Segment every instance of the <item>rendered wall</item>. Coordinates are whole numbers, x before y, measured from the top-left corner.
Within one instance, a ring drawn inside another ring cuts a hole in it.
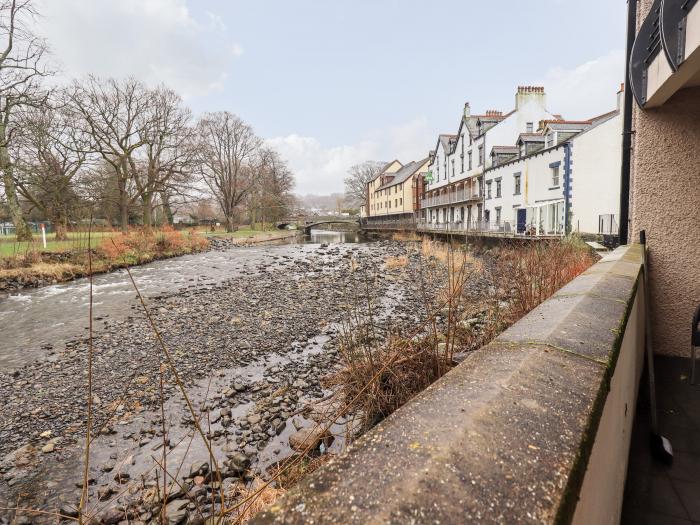
[[[572,229],[587,233],[598,233],[598,215],[615,214],[616,220],[619,221],[619,213],[622,131],[622,116],[618,115],[573,139],[572,195]]]
[[[633,117],[633,158],[631,188],[631,241],[637,241],[639,229],[646,229],[650,260],[650,286],[655,351],[663,354],[688,356],[690,351],[690,331],[693,312],[700,301],[700,87],[681,89],[663,105],[655,109],[641,110],[635,103]],[[641,0],[639,4],[638,23],[646,17],[652,4],[652,0]]]

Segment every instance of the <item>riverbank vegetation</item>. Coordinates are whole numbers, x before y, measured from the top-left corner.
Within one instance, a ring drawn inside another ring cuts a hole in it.
[[[340,339],[341,369],[328,377],[326,383],[349,409],[361,417],[357,428],[364,432],[383,419],[450,370],[470,352],[486,344],[506,328],[555,293],[558,289],[591,266],[595,260],[588,246],[574,238],[521,245],[504,245],[487,250],[479,258],[463,244],[444,243],[425,239],[418,245],[420,254],[417,278],[424,293],[424,321],[410,330],[397,332],[388,327],[384,333],[378,329],[380,325],[361,285],[352,287],[351,310]],[[390,271],[407,265],[407,257],[385,260],[385,268]],[[478,281],[489,283],[485,290],[475,285]]]
[[[206,237],[194,231],[177,231],[170,228],[156,229],[132,229],[126,233],[114,232],[78,233],[67,241],[53,241],[47,244],[47,251],[42,250],[43,246],[25,242],[21,249],[15,246],[9,255],[0,256],[0,291],[17,289],[66,281],[76,278],[98,273],[102,273],[129,266],[142,264],[156,260],[199,252],[206,249],[210,243]],[[0,243],[0,247],[10,243]]]

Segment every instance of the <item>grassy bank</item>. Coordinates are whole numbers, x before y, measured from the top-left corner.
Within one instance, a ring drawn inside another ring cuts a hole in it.
[[[35,242],[25,244],[20,251],[17,246],[24,243],[0,243],[0,247],[4,248],[0,255],[0,291],[40,286],[46,284],[66,281],[88,275],[91,267],[93,274],[106,272],[127,266],[142,264],[157,260],[199,252],[207,248],[209,243],[206,237],[195,231],[177,231],[170,229],[159,230],[134,230],[125,234],[114,232],[95,232],[89,236],[85,233],[74,233],[68,241],[52,241],[50,250],[48,241],[46,250]],[[4,244],[15,245],[9,250]]]
[[[16,242],[14,235],[6,235],[0,236],[0,258],[18,256],[22,256],[32,252],[48,251],[49,252],[66,252],[75,250],[86,249],[88,245],[88,232],[68,232],[68,240],[56,240],[54,232],[46,235],[47,241],[46,249],[43,246],[41,235],[35,235],[32,241]],[[104,238],[110,237],[119,233],[114,231],[91,232],[91,248],[97,248]]]

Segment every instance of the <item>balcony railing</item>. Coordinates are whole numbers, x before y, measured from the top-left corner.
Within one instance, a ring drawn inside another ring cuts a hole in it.
[[[416,229],[419,231],[430,231],[460,234],[470,234],[470,233],[525,237],[554,237],[563,235],[563,231],[548,231],[540,224],[539,229],[535,223],[528,223],[517,225],[513,222],[509,221],[501,221],[495,222],[483,221],[469,221],[432,222],[421,220],[416,222]]]
[[[480,200],[482,198],[482,194],[475,190],[464,189],[431,197],[424,198],[421,203],[422,208],[433,207],[448,204],[452,204],[476,200]]]

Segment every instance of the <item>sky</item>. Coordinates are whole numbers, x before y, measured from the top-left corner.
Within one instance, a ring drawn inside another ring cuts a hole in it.
[[[207,111],[228,110],[240,116],[286,159],[296,176],[298,194],[343,192],[343,180],[351,165],[368,160],[417,160],[426,156],[440,133],[456,133],[464,103],[469,100],[473,114],[489,109],[512,110],[517,85],[544,85],[549,110],[571,119],[584,119],[613,109],[623,74],[626,0],[245,0],[38,0],[41,16],[37,21],[38,31],[47,39],[63,80],[94,74],[105,77],[135,77],[151,85],[162,83],[177,90],[197,115]]]

